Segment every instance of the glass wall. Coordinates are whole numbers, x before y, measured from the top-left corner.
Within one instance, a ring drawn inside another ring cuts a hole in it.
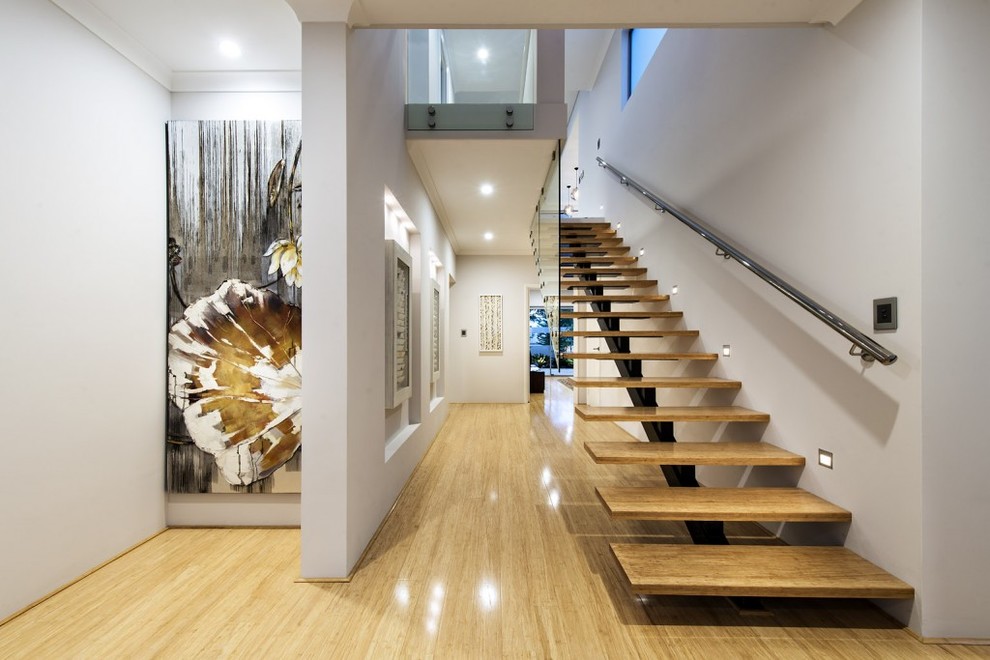
[[[536,46],[537,34],[535,30],[458,30],[431,29],[407,31],[408,70],[407,75],[407,104],[536,104]]]
[[[531,225],[530,236],[537,269],[544,310],[543,316],[531,314],[531,336],[533,332],[533,322],[540,323],[540,318],[545,319],[550,349],[553,355],[552,366],[559,369],[558,358],[561,352],[560,283],[560,229],[561,207],[561,171],[560,164],[561,142],[559,141],[545,181],[542,194]]]
[[[531,369],[539,370],[551,375],[573,375],[573,360],[568,354],[573,350],[573,337],[560,336],[557,348],[553,346],[551,329],[548,321],[546,307],[540,306],[530,308],[529,330],[530,340],[530,363]],[[561,333],[573,330],[574,319],[562,318],[559,322],[559,329]],[[560,307],[562,312],[573,311],[573,306],[565,305]]]

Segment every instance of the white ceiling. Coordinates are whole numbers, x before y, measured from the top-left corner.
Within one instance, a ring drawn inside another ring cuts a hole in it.
[[[751,25],[837,23],[862,0],[569,0],[294,0],[50,0],[172,92],[227,91],[301,91],[301,20],[347,21],[358,27],[550,27],[567,28],[744,24]],[[555,142],[538,140],[444,140],[409,140],[409,149],[458,254],[529,254],[528,228]],[[565,81],[568,103],[582,90],[593,85],[613,31],[609,29],[567,29]],[[218,52],[219,41],[230,38],[238,42],[244,52],[239,59],[227,59]],[[492,62],[503,77],[522,69],[522,59]],[[497,191],[489,198],[481,198],[477,186],[489,180]],[[447,45],[457,49],[476,50],[478,45],[466,41]],[[490,243],[481,237],[488,230],[496,235]]]
[[[299,91],[301,78],[301,24],[286,0],[94,0],[50,0],[57,5],[171,91],[294,91]],[[233,39],[242,47],[242,56],[236,59],[225,58],[217,48],[222,39]]]
[[[457,254],[530,254],[529,229],[543,182],[549,168],[556,141],[531,139],[515,140],[480,140],[418,139],[407,141],[409,150]],[[491,183],[495,193],[486,197],[480,193],[482,183]],[[495,235],[491,241],[484,240],[483,234],[490,231]]]

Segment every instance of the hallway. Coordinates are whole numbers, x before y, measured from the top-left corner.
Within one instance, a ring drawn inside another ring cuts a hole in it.
[[[772,616],[741,616],[725,598],[638,598],[626,593],[608,549],[608,541],[687,542],[687,534],[679,523],[611,522],[594,494],[595,485],[657,485],[661,477],[653,467],[595,466],[582,448],[586,439],[622,440],[625,434],[612,424],[590,424],[573,417],[572,392],[558,379],[549,379],[546,396],[534,395],[530,405],[455,405],[443,430],[411,479],[349,584],[297,584],[299,531],[290,529],[171,529],[0,628],[0,657],[452,657],[711,658],[734,657],[840,658],[990,657],[990,647],[924,646],[871,604],[860,601],[765,601]],[[727,535],[772,538],[756,525],[728,524]]]

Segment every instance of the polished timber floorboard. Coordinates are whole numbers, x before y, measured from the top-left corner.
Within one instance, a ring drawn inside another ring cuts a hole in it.
[[[990,656],[989,648],[923,645],[866,601],[766,600],[770,616],[742,615],[723,598],[637,597],[627,592],[608,543],[683,543],[689,540],[680,522],[611,521],[596,497],[594,486],[661,486],[658,467],[595,465],[582,447],[584,440],[628,440],[616,425],[574,419],[570,390],[551,378],[546,397],[535,395],[530,405],[453,405],[446,425],[398,501],[397,506],[349,584],[298,584],[299,530],[286,529],[176,529],[167,531],[0,628],[0,658],[152,657],[349,658],[437,657],[452,658],[889,658]],[[728,536],[767,544],[775,541],[754,524],[727,524]]]

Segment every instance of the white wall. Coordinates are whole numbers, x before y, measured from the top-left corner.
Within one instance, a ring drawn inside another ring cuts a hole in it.
[[[530,256],[461,256],[458,261],[458,282],[451,290],[450,344],[451,350],[448,373],[448,391],[452,401],[470,403],[524,403],[528,401],[529,341],[528,293],[524,287],[538,283],[534,259]],[[498,294],[503,295],[503,351],[499,353],[480,353],[479,348],[479,295]],[[461,336],[461,329],[467,330],[466,338]]]
[[[302,98],[300,92],[173,92],[171,96],[171,120],[207,120],[297,120],[301,118],[301,108]]]
[[[430,278],[429,251],[434,251],[449,273],[457,274],[454,254],[406,151],[403,122],[405,41],[402,31],[372,30],[349,32],[339,24],[303,24],[303,117],[307,143],[306,180],[311,187],[306,196],[308,218],[321,217],[325,222],[307,224],[307,302],[303,335],[325,338],[307,352],[305,423],[308,450],[303,465],[302,519],[303,523],[302,570],[305,577],[338,577],[349,573],[447,416],[447,401],[430,400],[429,344],[430,297],[424,293]],[[422,326],[412,334],[416,349],[423,358],[413,362],[419,395],[413,394],[409,419],[418,421],[401,444],[392,443],[386,460],[385,387],[385,287],[383,195],[387,186],[417,228],[420,258],[415,268],[413,303]]]
[[[990,224],[985,220],[990,203],[990,124],[990,86],[985,73],[990,69],[990,4],[980,0],[925,0],[923,17],[923,209],[924,385],[924,451],[923,458],[925,598],[923,604],[923,635],[931,637],[990,637],[990,573],[985,568],[990,552],[990,491],[986,476],[990,453],[984,415],[990,359],[984,349],[986,328],[990,325],[990,264],[985,253],[990,241]]]
[[[609,220],[621,220],[626,243],[647,249],[642,260],[665,292],[675,283],[681,288],[671,305],[685,312],[685,326],[703,332],[693,347],[715,351],[730,343],[733,357],[721,361],[710,372],[744,380],[734,403],[771,412],[772,420],[762,437],[807,457],[807,468],[783,477],[854,512],[851,526],[786,525],[781,533],[787,540],[841,542],[921,590],[921,457],[922,349],[920,0],[867,0],[835,28],[670,30],[631,99],[621,110],[619,34],[614,39],[593,92],[580,96],[575,115],[580,121],[580,165],[587,173],[582,186],[582,207],[596,209],[603,203]],[[901,357],[893,367],[867,366],[847,354],[850,344],[737,264],[715,257],[711,245],[632,195],[593,163],[599,137],[602,157],[699,216],[799,287],[869,334],[872,298],[898,296],[900,329],[876,337]],[[725,469],[701,474],[706,483],[780,483],[779,470],[758,469],[749,474]],[[677,428],[681,438],[756,437],[762,429],[747,427],[725,433],[716,426]],[[919,601],[888,606],[897,617],[917,623]],[[835,452],[835,470],[816,466],[818,447]],[[708,393],[693,399],[705,403],[726,403],[725,393]]]
[[[7,281],[4,322],[1,326],[3,374],[0,413],[5,421],[5,476],[0,485],[0,527],[3,531],[0,601],[0,620],[164,527],[163,457],[166,264],[165,260],[164,123],[169,117],[169,93],[50,3],[31,0],[7,0],[0,7],[0,117],[0,140],[5,154],[0,166]]]
[[[186,494],[168,493],[166,507],[166,523],[170,526],[250,526],[264,525],[287,526],[300,525],[300,494]],[[297,92],[183,93],[171,93],[171,119],[195,121],[214,120],[301,120],[301,94]]]

